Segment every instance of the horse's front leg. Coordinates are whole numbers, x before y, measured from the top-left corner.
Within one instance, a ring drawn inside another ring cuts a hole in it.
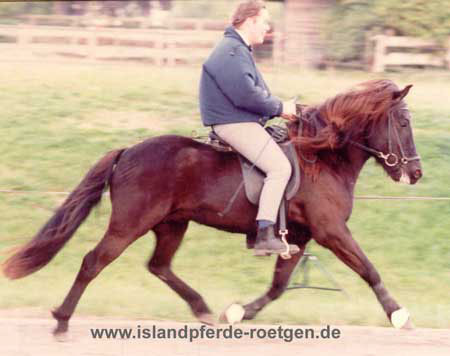
[[[316,225],[312,230],[314,239],[321,245],[329,249],[343,262],[357,273],[369,284],[392,324],[398,328],[411,328],[412,325],[410,321],[408,312],[400,307],[394,299],[390,295],[381,280],[380,275],[353,238],[350,231],[344,222],[340,223],[325,223],[321,223]]]
[[[268,304],[281,296],[286,289],[291,275],[303,254],[305,249],[305,245],[300,246],[300,252],[294,255],[289,260],[285,260],[280,257],[277,258],[272,284],[269,290],[263,295],[252,302],[244,306],[245,313],[243,319],[250,320],[254,318],[258,312],[264,308]]]

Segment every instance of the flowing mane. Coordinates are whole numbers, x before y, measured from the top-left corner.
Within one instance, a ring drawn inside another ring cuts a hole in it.
[[[308,122],[303,133],[298,132],[299,124],[295,123],[295,127],[290,126],[291,140],[298,145],[300,150],[313,154],[323,150],[335,150],[342,147],[352,138],[362,133],[370,122],[386,119],[389,108],[393,105],[394,94],[399,90],[396,84],[389,80],[372,80],[360,84],[354,88],[328,99],[323,103],[316,106],[308,107],[305,112],[306,119],[311,118],[316,121],[315,126],[320,125],[316,130],[312,130],[310,126],[312,122]]]

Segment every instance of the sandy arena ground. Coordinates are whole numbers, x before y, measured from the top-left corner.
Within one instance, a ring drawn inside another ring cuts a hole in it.
[[[320,355],[331,354],[351,356],[356,355],[402,355],[415,356],[450,355],[450,330],[442,329],[419,329],[406,331],[380,327],[331,326],[340,329],[341,335],[339,339],[298,339],[287,343],[281,339],[251,339],[246,337],[239,340],[209,339],[196,340],[192,343],[187,340],[119,339],[93,339],[90,333],[90,328],[132,328],[137,331],[138,326],[151,329],[155,325],[159,328],[183,328],[185,324],[172,322],[126,320],[91,318],[72,318],[68,335],[64,341],[58,341],[50,334],[56,323],[50,318],[2,317],[0,321],[0,356],[106,356],[143,355],[154,356],[181,355],[185,356],[214,355],[272,355],[276,356],[287,355]],[[238,326],[245,332],[254,327],[268,329],[279,325],[259,325],[243,324]],[[283,327],[298,328],[311,328],[311,326],[296,326],[290,325]],[[200,324],[191,323],[188,327],[199,328]],[[312,327],[317,331],[325,326]],[[218,325],[219,328],[227,325]]]

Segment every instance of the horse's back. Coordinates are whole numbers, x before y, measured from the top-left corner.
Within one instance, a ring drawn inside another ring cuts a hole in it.
[[[143,156],[160,155],[170,154],[173,155],[183,150],[187,150],[191,152],[198,151],[198,153],[209,153],[212,155],[220,156],[221,152],[217,151],[209,145],[185,136],[175,135],[164,135],[160,136],[152,137],[127,149],[128,150],[138,153]]]
[[[114,183],[119,183],[119,178],[124,176],[127,180],[138,179],[139,185],[156,186],[164,186],[167,192],[178,191],[183,185],[185,190],[197,190],[205,190],[197,187],[200,183],[202,186],[214,184],[226,177],[230,180],[235,173],[239,173],[239,164],[236,154],[232,152],[220,152],[208,145],[187,137],[175,135],[165,135],[150,138],[125,150],[117,164]]]

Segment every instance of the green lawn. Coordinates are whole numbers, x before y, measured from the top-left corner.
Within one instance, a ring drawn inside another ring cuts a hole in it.
[[[168,133],[190,135],[192,130],[201,129],[197,104],[198,68],[164,68],[126,64],[114,65],[4,64],[0,65],[0,133],[0,189],[51,191],[70,191],[101,156],[110,149],[132,145],[148,137]],[[450,327],[449,279],[450,275],[449,221],[450,201],[365,201],[357,200],[350,225],[355,237],[381,274],[386,286],[401,304],[409,309],[417,327]],[[400,85],[414,84],[407,101],[414,118],[416,147],[423,160],[424,177],[415,187],[396,184],[371,162],[364,169],[357,186],[357,195],[449,196],[450,148],[450,72],[405,72],[385,75]],[[202,294],[216,314],[232,301],[248,302],[265,291],[271,280],[275,258],[257,259],[246,249],[244,236],[228,234],[192,223],[174,262],[175,271]],[[168,287],[147,272],[144,266],[153,249],[154,236],[150,233],[134,244],[90,285],[78,306],[77,315],[98,315],[153,319],[192,320],[189,308]],[[310,248],[350,295],[348,300],[342,293],[307,290],[290,291],[257,316],[256,322],[379,325],[389,325],[371,290],[351,271],[326,250],[311,242]],[[60,304],[71,285],[84,255],[98,242],[106,227],[110,209],[106,198],[56,258],[44,269],[22,280],[12,281],[0,277],[0,310],[15,308],[47,310]],[[28,240],[50,216],[65,196],[38,194],[0,194],[0,248],[2,261],[10,248]],[[362,81],[379,76],[358,72],[299,72],[289,68],[281,69],[263,68],[266,78],[274,93],[286,99],[298,94],[304,104],[316,103]],[[312,270],[313,284],[326,285],[327,281],[318,270]]]

